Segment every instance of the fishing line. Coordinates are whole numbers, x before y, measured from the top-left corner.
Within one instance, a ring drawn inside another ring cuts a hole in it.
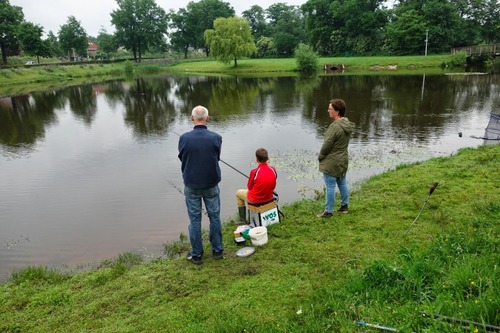
[[[168,181],[171,186],[175,189],[183,196],[184,196],[184,192],[177,186],[171,181],[170,180]],[[204,213],[207,217],[208,215],[208,211],[206,211],[203,207],[202,205],[201,209],[203,214]]]

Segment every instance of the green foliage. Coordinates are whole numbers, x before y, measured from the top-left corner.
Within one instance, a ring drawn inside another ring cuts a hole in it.
[[[0,3],[0,47],[2,55],[2,60],[3,64],[7,64],[7,49],[17,50],[18,45],[18,41],[16,35],[18,27],[24,19],[24,15],[21,7],[15,6],[10,5],[9,0],[2,0]]]
[[[345,37],[345,49],[335,50],[336,54],[348,52],[352,54],[364,55],[369,54],[376,54],[380,53],[383,42],[385,38],[384,29],[388,21],[388,11],[383,8],[383,0],[372,1],[368,0],[348,0],[346,1],[334,1],[330,7],[335,26],[334,30],[339,32],[339,35]]]
[[[45,41],[41,39],[43,33],[43,29],[41,26],[28,22],[23,22],[20,26],[18,33],[18,36],[21,42],[24,52],[29,55],[40,57],[49,57],[52,55],[50,49],[49,42]]]
[[[307,1],[301,8],[306,13],[305,18],[305,23],[310,45],[312,45],[315,51],[322,55],[340,54],[340,50],[335,49],[332,43],[332,36],[336,27],[334,25],[336,22],[332,20],[329,6],[330,8],[331,1],[327,0],[318,0],[316,1]]]
[[[269,27],[268,29],[273,40],[273,47],[275,48],[277,56],[292,56],[299,43],[305,43],[307,39],[305,31],[304,20],[300,11],[294,6],[289,6],[284,3],[277,3],[272,5],[266,10],[268,18],[270,19]]]
[[[105,268],[111,268],[121,266],[119,267],[124,267],[128,269],[132,268],[132,267],[140,264],[144,261],[141,255],[136,253],[131,252],[127,252],[119,255],[116,259],[110,260],[106,260],[101,263],[100,267]]]
[[[258,40],[262,37],[266,37],[268,27],[265,18],[265,14],[263,8],[257,5],[253,5],[250,9],[242,12],[242,17],[248,20],[250,25],[251,32],[255,40]]]
[[[478,20],[476,19],[474,23],[480,23],[481,39],[489,43],[500,43],[500,7],[497,0],[484,0],[483,2],[484,6],[482,11],[480,10],[479,12],[482,16],[482,20]],[[477,28],[477,26],[473,28]]]
[[[54,56],[59,57],[64,55],[64,53],[61,49],[60,43],[59,42],[57,38],[52,31],[49,31],[49,32],[45,41],[46,44],[49,49],[50,54]]]
[[[447,65],[453,67],[462,67],[466,65],[467,54],[464,52],[458,52],[454,54],[453,54],[450,60]]]
[[[162,8],[158,6],[154,0],[117,0],[118,8],[111,13],[111,22],[116,27],[115,38],[116,43],[132,51],[136,63],[142,61],[142,56],[150,47],[164,45],[163,35],[167,33],[168,25],[168,19],[166,13]]]
[[[95,42],[96,42],[98,46],[98,50],[104,54],[105,55],[109,57],[109,55],[117,50],[117,44],[113,35],[108,33],[105,29],[101,29],[97,37]]]
[[[87,34],[80,22],[76,20],[75,16],[69,16],[66,24],[62,25],[59,32],[59,42],[62,49],[65,54],[71,57],[86,56],[87,50]]]
[[[425,45],[424,43],[426,32],[426,27],[425,20],[415,9],[410,9],[408,10],[402,10],[400,15],[399,15],[391,22],[387,26],[388,47],[391,52],[401,55],[418,54],[423,54]]]
[[[12,282],[18,285],[24,283],[47,283],[56,284],[61,282],[67,279],[67,276],[54,270],[51,270],[46,267],[40,266],[34,267],[28,267],[21,270],[12,274]]]
[[[179,241],[171,242],[163,245],[164,251],[164,252],[168,258],[176,258],[189,251],[191,246],[187,236],[185,234],[181,234],[180,237]]]
[[[220,0],[202,0],[196,2],[192,1],[188,3],[187,7],[179,9],[177,13],[170,13],[170,17],[172,21],[170,27],[174,30],[171,35],[171,41],[175,49],[183,51],[185,58],[187,58],[189,46],[195,49],[204,49],[207,56],[209,51],[205,43],[204,31],[214,29],[214,21],[218,18],[227,18],[235,16],[235,11],[228,3]]]
[[[298,48],[295,51],[295,56],[297,64],[298,70],[302,73],[313,73],[317,71],[318,67],[318,57],[316,53],[312,49],[309,45],[299,44]]]
[[[275,48],[273,39],[269,37],[262,36],[257,40],[256,45],[258,51],[257,52],[257,56],[260,58],[265,57],[269,57],[275,55],[276,55],[276,48]]]
[[[134,64],[130,61],[125,61],[124,65],[124,69],[125,73],[130,74],[134,73]]]
[[[214,29],[205,30],[205,36],[206,44],[209,46],[211,55],[221,62],[227,64],[234,60],[234,66],[237,67],[237,60],[244,56],[249,56],[257,52],[250,30],[249,24],[247,20],[239,17],[232,17],[228,18],[217,18],[214,22]]]

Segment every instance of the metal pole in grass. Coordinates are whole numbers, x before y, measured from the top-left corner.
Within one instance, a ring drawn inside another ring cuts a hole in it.
[[[395,332],[399,332],[399,330],[395,328],[376,324],[367,323],[363,321],[356,321],[356,325],[357,324],[361,326],[370,327],[382,330]],[[417,333],[415,332],[410,332],[413,333]]]
[[[356,324],[363,326],[370,327],[382,330],[390,331],[394,332],[398,332],[399,331],[395,328],[379,325],[375,324],[367,323],[363,321],[356,321]]]
[[[500,331],[500,326],[496,326],[468,320],[449,317],[437,314],[431,314],[424,312],[420,312],[422,316],[431,318],[432,317],[437,319],[441,319],[449,322],[456,323],[464,325],[469,325],[471,324],[475,326],[483,328],[488,331]]]
[[[438,186],[438,182],[435,182],[430,189],[429,193],[424,203],[417,216],[410,226],[407,230],[405,234],[407,234],[413,225],[417,220],[421,214],[426,204],[429,199],[429,198],[437,187]]]

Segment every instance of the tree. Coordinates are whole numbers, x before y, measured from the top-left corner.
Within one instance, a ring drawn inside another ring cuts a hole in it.
[[[37,57],[37,63],[40,63],[40,57],[49,57],[52,55],[50,51],[49,43],[41,38],[43,34],[43,28],[30,22],[22,22],[19,28],[18,36],[22,46],[23,51],[28,55]]]
[[[306,41],[307,37],[305,30],[305,20],[299,9],[295,6],[289,6],[283,3],[278,3],[270,6],[266,11],[268,20],[270,21],[269,26],[274,46],[278,55],[283,56],[292,56],[299,43]]]
[[[498,0],[485,0],[485,5],[482,9],[483,17],[481,28],[481,37],[485,42],[490,43],[500,43],[500,7],[498,4]]]
[[[268,20],[270,25],[274,27],[282,17],[284,13],[288,13],[294,10],[295,6],[288,5],[285,3],[276,3],[271,5],[266,9],[266,17]]]
[[[85,54],[88,46],[87,39],[87,35],[80,22],[76,20],[75,16],[69,16],[66,24],[62,25],[58,34],[61,47],[64,52],[69,55],[70,58],[79,55]]]
[[[64,53],[61,48],[60,44],[57,38],[52,31],[49,31],[49,32],[45,41],[46,42],[51,54],[56,56],[60,56],[64,55]]]
[[[185,27],[192,47],[199,49],[200,48],[205,48],[206,55],[209,56],[210,51],[205,42],[204,34],[205,30],[212,29],[214,28],[214,21],[218,18],[225,18],[234,16],[235,12],[229,3],[218,0],[201,0],[198,2],[189,2],[187,6],[187,15],[185,23]]]
[[[395,20],[388,24],[387,31],[388,47],[391,52],[400,55],[421,54],[422,46],[427,27],[424,18],[414,9],[412,9],[401,13]]]
[[[305,14],[305,24],[310,44],[316,52],[322,55],[328,55],[333,53],[334,49],[331,37],[332,32],[334,29],[334,22],[329,8],[332,0],[309,0],[301,7]]]
[[[8,0],[0,0],[0,45],[2,56],[2,60],[3,64],[7,64],[7,55],[9,50],[17,50],[18,46],[18,42],[16,33],[19,26],[24,19],[24,15],[21,7],[15,6],[11,6]]]
[[[265,16],[263,8],[257,5],[253,5],[250,9],[242,12],[242,16],[248,20],[249,22],[252,34],[256,40],[263,36],[267,36],[267,23],[265,19]]]
[[[258,57],[263,57],[276,55],[276,50],[274,46],[274,42],[272,38],[263,36],[256,41],[256,46],[258,50]]]
[[[257,50],[250,29],[249,23],[246,19],[238,17],[231,17],[229,18],[219,18],[214,21],[214,29],[209,29],[205,31],[205,40],[211,51],[212,56],[224,63],[228,63],[232,60],[234,60],[234,67],[237,67],[237,59],[238,59],[244,56],[249,56],[257,52]]]
[[[96,39],[96,44],[97,42],[99,52],[101,52],[109,56],[109,54],[115,52],[117,49],[114,36],[111,34],[107,33],[107,30],[103,28],[102,27]]]
[[[346,0],[342,2],[338,2],[339,5],[336,10],[331,9],[334,14],[334,19],[339,17],[344,24],[343,31],[346,37],[346,44],[348,52],[356,54],[366,54],[375,52],[379,53],[382,48],[385,35],[384,30],[388,20],[388,15],[387,10],[382,7],[384,0]]]
[[[185,8],[180,8],[176,14],[172,9],[170,13],[170,18],[171,22],[169,27],[176,30],[170,34],[170,42],[174,48],[174,49],[182,51],[184,54],[184,58],[188,58],[188,51],[190,46],[195,44],[196,39],[193,31],[190,31],[190,27],[188,25],[188,13]]]
[[[385,26],[388,21],[388,11],[382,5],[384,0],[335,0],[330,2],[322,0],[315,0],[311,3],[307,3],[302,7],[307,14],[307,27],[310,28],[312,45],[323,54],[338,55],[354,53],[355,54],[362,54],[379,53],[383,48],[385,36]]]
[[[168,25],[168,18],[165,11],[156,4],[155,0],[116,0],[119,8],[111,13],[111,21],[116,29],[115,36],[118,43],[131,50],[133,54],[135,62],[140,62],[144,53],[152,46],[165,44],[164,38],[167,33]]]
[[[425,47],[424,42],[427,31],[429,36],[428,53],[436,53],[449,52],[450,48],[454,46],[461,46],[473,43],[475,35],[467,32],[465,19],[460,17],[462,7],[453,2],[438,0],[429,0],[425,1],[417,0],[408,0],[397,5],[394,9],[395,18],[387,25],[387,34],[389,49],[397,54],[423,54]]]

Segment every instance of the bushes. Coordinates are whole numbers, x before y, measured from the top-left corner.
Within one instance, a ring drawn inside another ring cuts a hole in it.
[[[465,65],[466,64],[467,54],[464,52],[459,52],[457,53],[452,55],[452,59],[449,61],[447,65],[451,67],[461,67]]]
[[[301,43],[295,51],[295,54],[294,52],[299,72],[309,74],[316,72],[318,65],[318,56],[312,49],[309,45],[303,44]]]

